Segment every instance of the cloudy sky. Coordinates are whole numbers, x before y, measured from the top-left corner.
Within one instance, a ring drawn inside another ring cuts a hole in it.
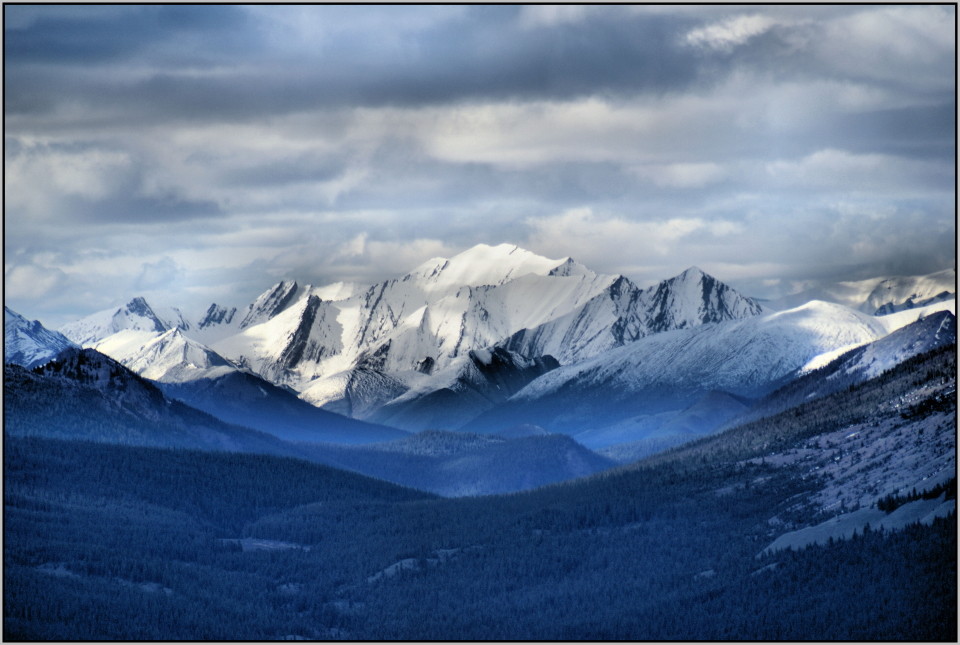
[[[143,294],[150,300],[200,310],[212,301],[241,306],[280,278],[318,284],[347,279],[369,282],[402,273],[430,257],[454,254],[477,243],[512,242],[549,257],[571,256],[601,272],[626,274],[643,286],[696,265],[753,296],[774,297],[817,281],[928,273],[955,265],[955,8],[951,6],[742,6],[704,7],[538,6],[5,6],[5,303],[51,327]]]

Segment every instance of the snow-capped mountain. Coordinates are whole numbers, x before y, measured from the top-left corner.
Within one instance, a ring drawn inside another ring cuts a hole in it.
[[[953,268],[925,276],[895,277],[883,280],[872,290],[863,307],[863,311],[872,311],[876,315],[882,315],[935,303],[956,297],[956,273]]]
[[[153,384],[96,350],[75,347],[64,350],[56,359],[29,371],[15,365],[4,366],[5,431],[15,436],[40,436],[139,445],[198,448],[212,450],[247,451],[297,456],[301,453],[298,449],[269,435],[242,427],[229,425],[209,415],[168,398]]]
[[[509,244],[490,246],[480,244],[453,257],[428,260],[405,275],[370,286],[340,283],[319,287],[288,280],[274,285],[241,311],[212,304],[195,323],[174,312],[160,313],[139,297],[119,309],[101,312],[63,328],[79,342],[96,346],[130,365],[137,355],[136,370],[162,380],[181,382],[210,370],[236,368],[249,371],[274,384],[300,392],[305,401],[359,418],[378,419],[417,429],[409,415],[444,427],[467,420],[462,410],[452,417],[421,415],[428,403],[443,400],[448,411],[465,406],[476,413],[514,393],[513,389],[490,390],[491,383],[477,376],[476,352],[504,352],[510,373],[526,382],[543,373],[545,365],[577,363],[652,334],[756,316],[764,311],[759,304],[695,268],[643,290],[623,276],[598,275],[571,258],[549,259]]]
[[[516,395],[518,400],[538,398],[558,390],[574,376],[581,385],[610,385],[612,378],[621,392],[634,392],[652,385],[686,388],[696,385],[697,389],[720,389],[748,396],[804,365],[815,356],[836,347],[872,341],[886,334],[886,328],[874,318],[837,305],[815,301],[796,309],[712,325],[670,331],[650,336],[587,361],[559,369],[543,377]]]
[[[535,326],[526,326],[499,344],[505,348],[523,355],[535,356],[550,355],[567,364],[586,358],[645,336],[648,332],[649,316],[643,296],[644,292],[628,279],[620,276],[582,305],[562,315]]]
[[[213,302],[198,320],[191,331],[198,341],[205,342],[234,333],[239,327],[239,318],[236,307],[225,307]]]
[[[279,283],[268,291],[263,293],[248,307],[246,312],[239,324],[240,329],[244,329],[269,320],[281,312],[290,304],[296,301],[298,292],[302,295],[309,292],[309,286],[305,289],[300,288],[296,282],[285,281]]]
[[[831,360],[814,370],[805,369],[803,375],[762,399],[748,412],[733,421],[738,423],[768,416],[796,405],[825,396],[876,377],[921,354],[956,342],[957,326],[956,315],[948,309],[935,311],[897,329],[875,341],[846,351]],[[898,314],[903,321],[907,318]]]
[[[365,367],[357,367],[328,377],[315,379],[300,395],[303,400],[323,409],[357,419],[367,419],[383,406],[408,391],[407,385],[393,377],[376,370]]]
[[[955,314],[949,311],[941,311],[925,317],[882,338],[864,347],[862,351],[854,350],[850,353],[850,362],[843,367],[847,373],[857,372],[864,379],[873,378],[903,362],[909,358],[947,344],[956,342],[957,325]]]
[[[47,329],[38,321],[29,321],[18,313],[5,306],[4,311],[4,362],[17,364],[29,369],[47,362],[51,360],[64,350],[76,346],[72,341],[60,333]]]
[[[290,441],[331,442],[355,444],[389,440],[405,436],[407,432],[359,421],[317,408],[302,400],[289,390],[278,387],[256,375],[239,368],[209,348],[187,337],[181,329],[175,328],[165,332],[122,330],[97,343],[95,349],[116,360],[139,375],[154,381],[166,395],[227,422],[252,428]]]
[[[237,371],[237,367],[208,348],[187,337],[181,328],[175,327],[163,332],[128,329],[122,330],[93,345],[98,351],[119,361],[127,367],[145,378],[166,383],[181,383],[206,378],[215,378],[231,372]]]
[[[456,429],[488,409],[502,403],[536,378],[560,365],[552,356],[529,359],[501,348],[490,350],[471,350],[464,360],[424,383],[420,388],[412,388],[376,410],[369,416],[369,420],[405,429],[440,428]]]
[[[797,373],[815,357],[839,347],[851,348],[879,339],[891,331],[880,319],[839,305],[815,301],[796,309],[654,334],[586,360],[558,368],[533,381],[504,404],[463,427],[468,430],[489,432],[520,423],[536,423],[551,431],[575,434],[608,426],[641,414],[653,414],[681,410],[713,389],[745,397],[755,397],[770,391]]]
[[[687,328],[699,325],[752,317],[763,313],[763,309],[757,301],[743,296],[725,284],[706,274],[697,267],[692,267],[674,278],[661,282],[652,293],[648,292],[650,318],[647,326],[650,333]]]
[[[211,344],[218,353],[274,382],[298,389],[308,401],[342,410],[347,399],[351,415],[372,405],[357,400],[357,384],[373,380],[390,384],[389,391],[415,392],[417,396],[447,388],[467,365],[469,352],[500,346],[528,360],[550,355],[564,363],[580,360],[656,331],[754,315],[762,311],[757,303],[695,269],[644,292],[623,276],[600,276],[570,258],[551,260],[511,245],[478,245],[453,258],[429,260],[404,276],[368,287],[324,291],[338,300],[325,299],[316,288],[287,281],[274,286],[257,299],[240,325],[242,331]],[[375,407],[384,403],[381,388],[360,387],[378,398]]]
[[[510,245],[491,246],[479,245],[451,259],[433,258],[402,277],[365,288],[320,289],[282,282],[257,299],[244,321],[241,332],[212,344],[219,353],[274,381],[305,391],[315,381],[365,367],[404,381],[423,372],[425,365],[438,372],[469,351],[493,346],[522,328],[539,325],[584,303],[616,278],[597,275],[568,259],[550,260]],[[323,299],[326,294],[340,299]]]
[[[881,315],[928,304],[956,297],[956,271],[952,268],[922,276],[877,277],[864,280],[826,283],[763,303],[770,309],[783,310],[795,307],[815,299],[842,304],[870,314]]]
[[[152,308],[143,297],[135,297],[122,307],[104,310],[63,326],[58,330],[66,337],[81,346],[90,346],[122,330],[162,332],[177,328],[187,331],[192,327],[177,308]]]
[[[524,355],[535,356],[548,354],[567,364],[590,357],[654,333],[675,329],[683,329],[707,323],[744,318],[762,313],[763,309],[757,301],[743,296],[723,283],[693,267],[648,289],[640,289],[628,279],[621,276],[581,307],[541,325],[522,329],[503,343],[504,347]]]
[[[948,299],[912,309],[906,309],[901,311],[880,316],[875,316],[874,319],[890,334],[934,314],[941,312],[948,312],[956,316],[956,299]],[[845,353],[861,345],[861,344],[845,346],[840,346],[831,351],[825,352],[813,358],[802,368],[801,372],[806,373],[824,366]]]

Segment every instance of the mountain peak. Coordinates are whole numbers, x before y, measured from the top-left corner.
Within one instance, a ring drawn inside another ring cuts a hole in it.
[[[279,282],[262,294],[249,306],[246,314],[239,326],[241,330],[263,322],[272,318],[296,301],[300,290],[297,282],[288,280]]]
[[[122,330],[135,330],[155,332],[164,332],[173,327],[186,324],[178,310],[169,309],[168,321],[161,318],[153,307],[142,297],[135,297],[121,307],[104,310],[63,326],[60,330],[66,337],[80,345],[92,345]]]
[[[47,329],[38,321],[30,321],[5,305],[4,332],[4,363],[13,363],[24,366],[29,369],[47,362],[57,356],[63,350],[74,346],[66,337],[59,333]]]
[[[547,275],[557,277],[583,276],[596,275],[589,268],[570,257],[561,260],[561,263],[549,271]]]
[[[10,325],[11,323],[23,321],[24,322],[29,322],[23,316],[8,307],[9,306],[4,305],[5,319],[5,325]]]
[[[652,292],[650,329],[655,332],[685,328],[702,324],[749,317],[763,313],[763,309],[757,301],[742,295],[724,283],[707,274],[694,265],[677,276],[664,281],[647,291]]]
[[[712,277],[705,272],[697,266],[693,265],[688,268],[676,277],[684,280],[699,279],[705,276],[708,277]]]
[[[125,305],[128,310],[133,311],[152,311],[149,305],[145,299],[141,296],[134,297]]]
[[[114,317],[123,315],[130,316],[135,316],[143,319],[147,322],[141,324],[146,326],[153,325],[152,331],[162,332],[167,331],[168,327],[157,315],[153,309],[147,302],[145,298],[138,296],[133,298],[124,306],[122,310],[118,310]]]
[[[126,356],[120,361],[126,366],[142,376],[156,381],[181,383],[204,378],[209,378],[236,371],[236,367],[214,351],[185,335],[180,329],[174,328],[148,342],[131,355]]]
[[[232,322],[237,310],[233,307],[228,309],[213,302],[206,311],[197,326],[201,330],[212,326],[224,324],[228,325]]]
[[[428,291],[444,291],[466,286],[498,286],[527,274],[546,275],[566,261],[559,259],[550,259],[536,254],[513,244],[504,243],[498,245],[478,244],[448,259],[442,258],[434,258],[414,269],[408,276],[418,279]]]

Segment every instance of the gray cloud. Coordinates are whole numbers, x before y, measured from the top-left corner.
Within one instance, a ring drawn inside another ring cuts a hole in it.
[[[423,28],[394,47],[383,47],[379,35],[333,29],[294,52],[267,50],[257,44],[264,28],[232,6],[164,6],[90,20],[75,16],[36,20],[27,27],[7,30],[8,85],[14,97],[7,110],[25,117],[45,108],[48,115],[62,102],[79,104],[107,119],[135,121],[214,120],[254,118],[324,106],[422,105],[480,99],[560,99],[591,94],[623,95],[638,91],[662,92],[687,87],[698,78],[697,55],[677,42],[683,25],[691,21],[670,16],[636,17],[602,14],[576,25],[547,30],[522,30],[513,7],[476,7],[463,18]],[[386,7],[313,7],[317,16],[348,23],[360,15],[403,11]],[[77,83],[76,69],[89,66],[118,68],[123,74],[90,76]]]
[[[200,61],[224,58],[230,54],[245,50],[249,52],[251,43],[244,48],[243,31],[251,28],[248,15],[237,7],[225,5],[158,5],[123,8],[91,7],[72,9],[68,7],[39,8],[35,6],[13,5],[5,9],[5,55],[18,64],[40,63],[71,67],[80,67],[127,61],[131,58],[157,55],[157,48],[161,53],[161,60],[177,63],[187,60],[195,65]],[[203,46],[202,50],[190,53],[176,50],[184,44]]]
[[[316,283],[341,279],[374,280],[479,242],[516,241],[548,256],[572,255],[605,272],[623,272],[644,283],[696,264],[762,296],[772,280],[853,279],[893,273],[925,273],[952,264],[955,257],[955,49],[952,7],[658,6],[69,6],[11,5],[5,9],[5,274],[9,302],[26,315],[61,322],[145,291],[202,307],[212,299],[240,305],[277,279],[290,277]]]

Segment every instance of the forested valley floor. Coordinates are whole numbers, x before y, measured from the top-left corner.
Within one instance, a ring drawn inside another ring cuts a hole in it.
[[[956,348],[949,347],[920,358],[895,372],[831,396],[828,407],[808,404],[641,462],[582,479],[508,495],[449,499],[289,457],[118,445],[48,438],[4,436],[4,637],[8,640],[275,640],[284,638],[390,640],[702,640],[955,640],[957,632],[956,515],[890,532],[867,528],[851,539],[761,554],[785,530],[821,522],[823,510],[812,501],[825,482],[798,463],[767,458],[852,423],[915,424],[927,416],[942,426],[946,408],[939,392],[904,408],[877,406],[898,392],[952,387]],[[955,497],[955,483],[935,493]]]

